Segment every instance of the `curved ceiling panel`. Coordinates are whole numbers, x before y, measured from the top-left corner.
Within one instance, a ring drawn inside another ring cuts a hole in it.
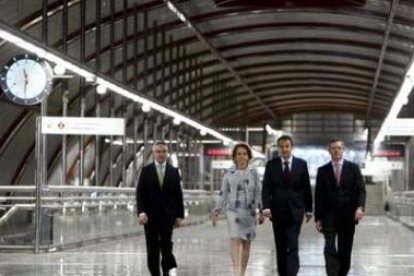
[[[347,113],[367,122],[372,120],[381,121],[385,118],[398,91],[414,51],[414,5],[412,1],[374,0],[347,1],[343,0],[331,1],[327,0],[311,1],[320,4],[309,6],[309,1],[295,0],[254,1],[186,0],[168,1],[152,0],[48,1],[47,11],[42,10],[42,1],[23,0],[17,1],[8,0],[0,3],[0,15],[2,20],[58,50],[67,42],[66,54],[94,68],[98,61],[100,68],[96,70],[130,86],[136,84],[137,89],[148,96],[180,108],[183,113],[190,114],[214,126],[238,123],[260,124],[297,113],[316,112]],[[103,109],[112,115],[120,113],[132,118],[134,112],[126,112],[122,101],[106,96],[98,99],[94,94],[86,94],[92,85],[81,88],[79,81],[73,80],[65,92],[69,95],[68,113],[77,114],[82,104],[87,105],[86,112],[91,112],[99,100]],[[0,61],[3,65],[18,49],[0,41]],[[50,98],[50,112],[61,114],[61,93],[54,93]],[[63,2],[68,2],[70,19],[66,36],[62,30]],[[95,3],[101,4],[99,23],[101,34],[98,46],[96,39],[97,25]],[[25,109],[16,106],[13,124],[17,126],[24,116]],[[199,110],[194,110],[193,91],[201,102]],[[48,19],[47,36],[41,24],[45,13]],[[197,64],[203,74],[195,74],[190,64]],[[83,29],[80,22],[83,9],[87,11]],[[65,87],[57,83],[54,91],[63,92]],[[176,7],[180,14],[167,7],[167,3]],[[33,107],[29,117],[33,118],[37,107]],[[24,154],[29,157],[33,150],[27,149]],[[11,138],[2,136],[0,140],[5,141]],[[80,53],[82,42],[85,52]],[[5,128],[11,128],[8,124],[2,123]],[[178,105],[173,100],[183,100]],[[134,17],[138,13],[137,25]],[[139,39],[139,46],[133,43]],[[0,105],[8,105],[3,100]]]
[[[283,1],[278,6],[263,4],[246,5],[242,2],[234,1],[235,5],[221,5],[215,6],[209,1],[197,1],[186,1],[177,5],[202,34],[205,40],[209,41],[226,61],[243,79],[259,98],[263,99],[269,105],[274,101],[273,111],[277,115],[285,109],[299,111],[309,110],[309,102],[315,103],[315,110],[319,110],[322,105],[325,111],[337,112],[346,97],[355,97],[355,103],[347,105],[347,112],[357,113],[359,118],[364,114],[363,109],[368,109],[371,100],[379,107],[372,107],[372,114],[367,114],[367,120],[372,118],[381,119],[385,116],[397,91],[412,54],[414,33],[412,16],[413,6],[404,1],[391,10],[392,1],[362,1],[361,5],[328,7],[306,7],[299,2],[288,8]],[[209,55],[209,52],[195,46],[192,52],[195,56]],[[301,99],[306,95],[310,99],[305,101],[308,107],[300,108]],[[234,96],[242,97],[240,89],[232,89]],[[190,45],[198,42],[185,37],[185,44]],[[227,79],[232,76],[221,71],[221,77]],[[330,99],[329,104],[323,105],[323,99]],[[213,61],[205,66],[217,66]],[[262,121],[267,119],[255,117],[255,120]],[[378,70],[379,76],[376,81],[375,76]],[[387,37],[386,30],[390,30]],[[251,98],[246,94],[247,99]]]

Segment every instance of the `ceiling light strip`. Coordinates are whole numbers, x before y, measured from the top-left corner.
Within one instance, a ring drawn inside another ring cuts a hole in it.
[[[156,110],[164,114],[177,119],[182,122],[199,130],[207,133],[221,140],[226,143],[234,142],[232,139],[207,126],[185,116],[154,101],[136,94],[130,89],[116,83],[103,75],[93,72],[89,69],[85,68],[78,62],[58,52],[43,45],[39,42],[22,33],[0,20],[0,37],[20,48],[33,53],[53,63],[58,64],[90,81],[103,85],[113,92],[130,99],[143,105],[147,105]]]
[[[414,86],[414,62],[412,62],[405,76],[404,81],[400,88],[396,98],[395,98],[393,103],[387,116],[383,122],[380,129],[374,142],[374,146],[378,146],[384,139],[388,135],[393,135],[387,131],[387,127],[392,121],[396,119],[403,105],[405,105],[410,94]]]
[[[224,66],[252,97],[262,106],[267,113],[273,120],[277,120],[277,116],[272,110],[264,101],[261,97],[256,94],[251,88],[242,78],[229,63],[217,50],[204,36],[200,30],[194,25],[190,22],[186,16],[175,4],[168,0],[164,0],[164,1],[169,9],[190,29],[201,42],[205,47],[207,47],[214,57],[218,59]]]

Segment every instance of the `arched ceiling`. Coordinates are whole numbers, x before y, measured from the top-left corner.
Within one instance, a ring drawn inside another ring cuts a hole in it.
[[[2,21],[39,40],[117,81],[136,88],[138,92],[171,106],[214,127],[230,126],[261,125],[266,122],[276,122],[298,113],[320,113],[349,114],[369,126],[371,121],[380,122],[385,118],[401,85],[406,71],[412,59],[414,46],[414,2],[402,0],[257,0],[253,1],[231,0],[55,0],[2,0],[0,4],[0,17]],[[29,166],[25,160],[34,156],[34,143],[21,144],[28,136],[33,137],[34,119],[40,107],[21,107],[13,105],[1,94],[0,109],[7,111],[7,120],[1,120],[0,167],[11,166],[20,171]],[[69,80],[67,93],[69,100],[68,115],[80,116],[82,105],[86,105],[85,114],[94,114],[97,101],[102,103],[102,116],[124,116],[130,119],[135,116],[130,103],[108,97],[96,98],[92,85],[81,86],[78,79]],[[58,80],[48,100],[48,115],[62,115],[62,82]],[[0,65],[22,51],[7,43],[0,42]],[[64,30],[64,4],[67,4],[69,21],[66,34]],[[196,64],[197,72],[192,72],[191,64]],[[99,41],[96,35],[98,29],[102,32]],[[43,19],[45,14],[47,19],[46,28]],[[82,24],[82,11],[86,16]],[[139,40],[136,51],[134,43]],[[154,55],[157,63],[154,67]]]
[[[255,100],[246,90],[244,86],[235,81],[231,82],[232,75],[223,70],[220,76],[232,84],[233,96],[247,103],[249,116],[247,120],[253,122],[269,119],[268,107],[275,117],[304,112],[345,112],[354,114],[356,118],[371,120],[382,120],[387,113],[402,81],[403,76],[412,57],[414,32],[413,26],[414,5],[408,1],[234,1],[176,1],[175,5],[203,37],[235,72],[250,89],[259,100]],[[193,54],[202,58],[211,52],[194,45],[191,49]],[[182,40],[194,44],[195,37],[185,36]],[[219,67],[216,62],[211,61],[211,67]],[[182,25],[177,31],[188,27]]]
[[[409,1],[380,1],[376,0],[358,1],[268,1],[214,0],[148,1],[131,0],[127,1],[115,1],[115,20],[121,20],[125,12],[132,14],[135,4],[140,11],[147,11],[150,23],[157,20],[157,27],[173,37],[176,44],[186,47],[187,55],[201,62],[205,76],[218,76],[230,90],[229,96],[245,106],[247,118],[242,121],[253,124],[300,112],[317,112],[321,110],[328,112],[342,111],[354,114],[357,118],[369,120],[382,120],[387,113],[399,87],[406,69],[412,57],[414,32],[414,5]],[[12,18],[14,25],[29,33],[39,34],[42,13],[40,1],[17,1],[24,4],[13,4],[5,14],[5,19]],[[85,34],[93,33],[96,19],[92,1],[85,1],[85,7],[90,9],[87,14]],[[79,38],[80,28],[76,21],[70,24],[67,40],[74,45]],[[60,47],[62,42],[60,30],[55,30],[49,21],[49,39],[55,47]],[[48,15],[58,17],[63,1],[48,1]],[[83,1],[77,0],[68,0],[71,18],[78,18],[77,11]],[[87,39],[87,62],[93,62],[96,53],[92,50],[94,41]],[[184,15],[188,23],[184,24],[167,6],[168,1]],[[103,15],[100,21],[102,28],[110,24],[111,16]],[[225,117],[230,117],[239,113],[239,109],[231,105]],[[104,11],[110,8],[111,0],[105,0],[100,2]],[[117,23],[117,33],[121,33],[122,24]],[[207,114],[204,119],[214,125]],[[104,54],[108,51],[108,47],[101,48]],[[141,30],[138,37],[145,35]],[[121,47],[121,40],[115,46]]]

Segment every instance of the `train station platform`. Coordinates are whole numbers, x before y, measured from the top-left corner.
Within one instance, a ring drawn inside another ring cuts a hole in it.
[[[169,146],[169,162],[180,170],[188,226],[175,230],[174,245],[180,276],[233,275],[225,220],[214,227],[206,221],[214,205],[225,171],[234,164],[232,149],[239,142],[246,142],[253,150],[251,165],[257,167],[261,179],[265,171],[266,162],[281,155],[277,141],[284,135],[292,136],[293,155],[306,160],[311,184],[314,191],[318,168],[332,159],[327,147],[332,139],[341,139],[345,150],[344,158],[359,165],[367,185],[366,219],[356,229],[351,276],[414,276],[414,1],[404,0],[280,0],[276,1],[216,0],[108,0],[102,1],[70,0],[59,1],[3,0],[0,4],[0,82],[0,176],[0,276],[148,276],[143,232],[136,219],[136,187],[143,167],[153,161],[152,147],[160,140]],[[258,231],[257,239],[252,246],[247,276],[277,276],[274,240],[270,223],[266,222]],[[323,251],[324,241],[312,222],[303,226],[300,244],[301,276],[325,276]]]
[[[115,240],[59,252],[35,254],[31,253],[0,253],[0,276],[142,276],[149,275],[146,265],[145,241],[143,234],[135,237],[119,240]],[[367,216],[356,230],[353,254],[352,267],[349,276],[405,276],[414,275],[414,236],[412,230],[395,221],[383,216]],[[213,275],[228,276],[233,275],[227,235],[226,222],[222,219],[215,228],[208,222],[200,224],[176,229],[174,233],[174,249],[178,263],[178,275],[191,276],[208,276]],[[246,276],[264,276],[277,275],[274,245],[271,226],[267,220],[266,223],[258,227],[257,239],[252,243],[251,254]],[[324,276],[323,237],[314,229],[314,222],[303,225],[300,241],[300,258],[301,266],[299,276]]]

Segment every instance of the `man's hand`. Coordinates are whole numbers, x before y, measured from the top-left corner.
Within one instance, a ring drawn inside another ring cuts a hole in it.
[[[177,228],[182,226],[182,219],[180,218],[176,218],[174,226],[174,228]]]
[[[221,209],[215,209],[212,214],[212,216],[216,217],[216,218],[220,215],[221,211]]]
[[[306,213],[305,216],[305,222],[308,223],[310,221],[312,217],[312,213]]]
[[[263,214],[259,214],[258,221],[259,225],[263,224],[265,221],[265,216]]]
[[[272,219],[272,214],[270,209],[263,209],[262,213],[263,215],[264,216],[270,219],[271,217]]]
[[[146,214],[147,213],[140,213],[138,217],[138,221],[140,225],[144,225],[148,222],[148,218]]]
[[[361,207],[357,208],[357,209],[355,213],[355,220],[358,221],[362,220],[362,219],[364,216],[364,212],[362,207]]]
[[[215,209],[217,210],[214,210],[211,214],[210,218],[213,226],[216,226],[217,224],[218,217],[220,213],[220,209]]]
[[[316,221],[316,229],[318,232],[322,232],[323,230],[322,222],[319,220],[320,221]]]

